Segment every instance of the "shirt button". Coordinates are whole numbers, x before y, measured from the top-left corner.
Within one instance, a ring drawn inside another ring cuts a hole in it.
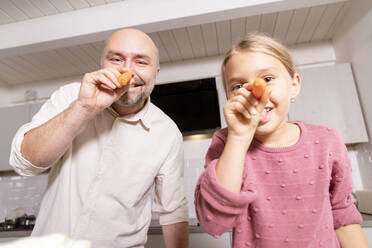
[[[249,246],[250,248],[251,244],[250,242],[246,242],[245,244],[248,248]]]
[[[286,215],[287,211],[285,210],[283,210],[281,211],[282,215]]]
[[[298,169],[294,169],[293,172],[295,174],[299,173],[298,172]]]
[[[315,182],[312,180],[309,182],[309,185],[314,185]]]
[[[318,213],[317,212],[317,209],[313,209],[312,212],[314,214]]]
[[[331,152],[329,152],[329,156],[332,156],[334,154]]]
[[[278,162],[281,163],[283,162],[283,159],[279,159]]]
[[[270,174],[271,172],[272,171],[269,170],[265,171],[265,174]]]
[[[274,226],[274,224],[269,224],[269,228],[273,228]]]
[[[301,224],[297,226],[299,227],[297,228],[301,229],[305,226],[302,224]]]
[[[267,199],[267,201],[271,201],[271,196],[269,196],[265,199]]]
[[[280,185],[281,188],[285,188],[286,185],[284,183]]]
[[[296,200],[301,200],[301,196],[299,195],[297,195],[296,198]]]
[[[255,236],[258,240],[260,237],[261,237],[259,233],[256,233]]]
[[[317,140],[313,143],[318,144],[319,144],[319,141]]]
[[[241,229],[237,229],[237,233],[241,233],[242,232]]]
[[[287,238],[285,238],[284,242],[287,243],[289,242],[289,239]]]
[[[304,158],[309,158],[309,156],[310,155],[306,154],[305,153]]]
[[[323,169],[325,167],[324,164],[320,164],[322,165],[319,165],[319,169]]]
[[[252,158],[252,160],[256,160],[257,159],[254,155]]]

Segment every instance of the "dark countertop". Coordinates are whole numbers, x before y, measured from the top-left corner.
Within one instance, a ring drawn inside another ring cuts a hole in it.
[[[31,232],[31,230],[27,231],[10,231],[0,232],[0,238],[18,238],[30,236]],[[205,232],[201,226],[189,226],[189,233],[203,233]],[[162,230],[161,226],[156,226],[158,227],[150,227],[148,233],[149,234],[162,234]]]
[[[27,231],[14,231],[0,232],[0,238],[15,238],[26,237],[30,235],[31,234],[31,230]],[[366,214],[362,214],[363,220],[362,224],[361,225],[362,228],[372,228],[372,215]],[[205,232],[201,226],[195,225],[190,225],[189,228],[189,232],[192,233],[203,233]],[[162,234],[162,231],[161,226],[151,226],[149,229],[148,234]]]

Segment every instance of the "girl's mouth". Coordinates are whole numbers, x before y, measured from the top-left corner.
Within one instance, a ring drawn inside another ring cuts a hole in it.
[[[271,116],[271,112],[273,109],[273,107],[265,107],[263,112],[262,113],[261,117],[260,122],[261,125],[266,123],[270,120]]]

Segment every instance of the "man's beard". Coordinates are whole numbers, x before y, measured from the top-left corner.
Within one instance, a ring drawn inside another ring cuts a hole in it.
[[[121,107],[132,107],[137,105],[145,101],[150,95],[154,87],[154,83],[156,82],[149,82],[150,86],[149,87],[146,83],[142,86],[138,86],[138,87],[142,87],[146,89],[143,90],[133,98],[131,99],[128,98],[128,94],[126,93],[125,93],[114,103]],[[154,81],[155,79],[151,80]]]

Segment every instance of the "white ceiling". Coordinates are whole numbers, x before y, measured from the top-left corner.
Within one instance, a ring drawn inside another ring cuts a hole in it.
[[[182,17],[162,22],[150,23],[133,23],[147,32],[159,48],[161,63],[170,63],[210,56],[222,55],[238,40],[247,32],[256,31],[264,32],[282,41],[288,45],[332,39],[338,27],[353,1],[337,0],[296,0],[297,6],[294,0],[264,0],[249,6],[227,10],[221,9],[211,12],[188,16],[182,12]],[[67,13],[80,13],[82,18],[93,11],[103,11],[110,7],[115,7],[112,11],[125,4],[134,8],[136,3],[143,4],[147,0],[128,0],[124,1],[112,0],[0,0],[0,38],[8,35],[9,40],[4,39],[4,43],[0,43],[0,86],[8,86],[84,74],[86,72],[96,70],[99,66],[99,60],[104,38],[93,36],[93,32],[86,34],[78,33],[84,39],[77,39],[68,34],[57,39],[53,36],[63,32],[63,28],[43,28],[43,22],[57,21],[59,17],[65,17]],[[25,36],[18,47],[12,45],[21,39],[9,30],[16,32],[17,28],[24,28]],[[36,23],[41,23],[39,28],[46,32],[32,30]],[[101,31],[111,32],[115,26],[111,27]],[[277,4],[270,7],[269,4]],[[77,27],[82,23],[76,23]],[[165,12],[163,16],[169,14]]]

